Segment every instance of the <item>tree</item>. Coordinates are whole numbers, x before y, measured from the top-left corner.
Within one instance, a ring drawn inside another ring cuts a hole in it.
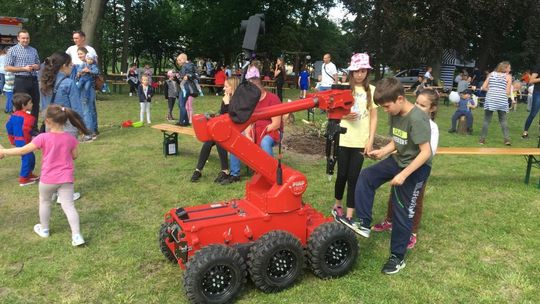
[[[85,0],[82,18],[81,25],[82,31],[86,33],[87,43],[90,45],[94,44],[96,37],[96,27],[100,18],[101,18],[105,4],[106,4],[106,0]]]

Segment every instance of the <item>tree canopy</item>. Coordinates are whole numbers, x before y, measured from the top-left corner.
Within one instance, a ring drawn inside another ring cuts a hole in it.
[[[265,13],[266,33],[259,37],[257,52],[273,60],[287,51],[309,53],[313,61],[321,59],[324,53],[331,53],[338,66],[345,67],[352,52],[368,52],[377,66],[406,67],[439,62],[443,49],[454,49],[466,59],[475,59],[481,68],[491,67],[501,60],[510,60],[514,68],[521,69],[529,67],[537,61],[540,47],[540,2],[536,0],[444,0],[412,0],[408,1],[390,0],[264,0],[260,1],[244,0],[47,0],[40,1],[21,0],[5,2],[2,6],[3,15],[29,18],[25,26],[30,32],[33,44],[43,58],[58,50],[65,50],[71,43],[71,32],[86,27],[81,24],[89,12],[84,3],[92,2],[94,8],[103,8],[97,23],[94,45],[98,49],[102,66],[116,72],[126,69],[128,62],[148,63],[159,70],[174,66],[174,59],[178,53],[184,51],[191,57],[201,57],[224,63],[232,63],[241,50],[243,34],[240,30],[240,22],[257,13]],[[328,19],[328,10],[341,3],[356,17],[337,25]]]

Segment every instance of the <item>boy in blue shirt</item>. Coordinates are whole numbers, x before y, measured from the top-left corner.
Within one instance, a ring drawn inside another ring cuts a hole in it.
[[[476,107],[475,103],[471,97],[472,96],[472,92],[469,88],[460,93],[460,101],[456,104],[457,108],[456,112],[452,115],[451,121],[452,127],[447,131],[450,133],[456,133],[456,125],[458,120],[461,116],[465,116],[466,118],[467,133],[470,135],[472,134],[473,117],[472,113],[470,109]]]
[[[342,222],[356,233],[364,237],[369,237],[371,229],[373,203],[376,189],[390,180],[392,195],[392,208],[394,215],[391,239],[390,257],[382,269],[383,274],[395,274],[405,267],[404,259],[412,230],[412,221],[415,211],[417,198],[424,184],[430,175],[431,167],[430,126],[428,117],[425,112],[408,101],[405,97],[404,88],[397,78],[392,77],[383,79],[377,83],[373,98],[376,104],[383,108],[385,112],[389,113],[390,134],[393,140],[388,144],[380,149],[369,152],[368,156],[373,158],[380,159],[387,155],[391,156],[361,171],[355,189],[355,207],[358,221]]]

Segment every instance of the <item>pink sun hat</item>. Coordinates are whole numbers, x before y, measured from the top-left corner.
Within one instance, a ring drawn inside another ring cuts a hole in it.
[[[356,53],[351,57],[351,61],[350,65],[347,69],[350,71],[356,71],[360,69],[372,69],[372,68],[369,63],[369,55],[366,53]]]

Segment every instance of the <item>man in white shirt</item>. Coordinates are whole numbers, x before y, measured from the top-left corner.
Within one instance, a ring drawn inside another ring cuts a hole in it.
[[[323,91],[330,90],[333,84],[337,83],[338,77],[336,65],[331,62],[331,58],[330,54],[325,54],[323,57],[323,63],[321,69],[321,74],[319,77],[320,84],[319,87],[319,91]]]
[[[70,46],[66,51],[66,52],[71,58],[74,65],[82,64],[83,62],[78,58],[78,54],[77,54],[79,46],[80,47],[84,47],[88,50],[88,55],[94,56],[92,57],[97,59],[97,54],[94,48],[86,44],[86,36],[84,32],[82,31],[77,31],[73,32],[73,40],[75,44],[75,45]]]

